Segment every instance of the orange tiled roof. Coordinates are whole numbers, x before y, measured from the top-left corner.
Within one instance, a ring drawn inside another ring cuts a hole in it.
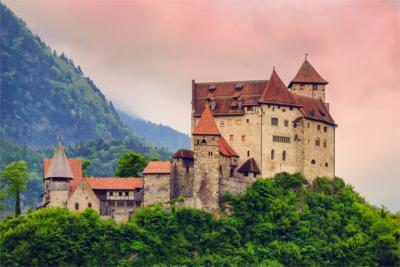
[[[230,157],[239,157],[239,156],[232,147],[228,144],[226,140],[221,136],[219,139],[219,151],[223,156]]]
[[[332,125],[336,125],[333,119],[326,108],[324,104],[321,100],[303,96],[297,95],[293,95],[298,104],[301,106],[300,109],[301,113],[307,118],[310,119],[324,122]]]
[[[216,124],[211,110],[209,106],[207,104],[196,127],[193,132],[194,135],[220,135],[220,133]]]
[[[289,83],[289,89],[293,83],[304,83],[323,84],[328,84],[328,82],[319,75],[319,74],[309,62],[306,58],[293,80]]]
[[[298,106],[298,105],[292,95],[286,87],[274,69],[273,71],[270,78],[270,79],[260,100],[260,102],[267,103],[275,104],[279,104],[293,106]]]
[[[89,178],[83,178],[83,180],[87,181],[89,185],[92,189],[103,189],[124,190],[130,190],[138,188],[143,188],[143,178],[99,178],[91,177]]]
[[[152,161],[150,162],[149,162],[145,169],[144,168],[143,174],[167,174],[171,172],[171,162],[169,161]]]

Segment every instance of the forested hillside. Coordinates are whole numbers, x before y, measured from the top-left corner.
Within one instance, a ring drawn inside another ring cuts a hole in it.
[[[152,266],[352,266],[400,266],[400,216],[385,210],[371,206],[340,178],[328,179],[318,178],[311,184],[305,181],[302,176],[282,173],[271,179],[260,179],[247,192],[243,197],[227,196],[222,207],[228,202],[232,207],[233,212],[224,213],[218,218],[209,213],[198,210],[178,208],[168,211],[156,206],[138,210],[127,224],[117,225],[111,220],[101,220],[96,212],[89,209],[81,213],[56,208],[40,210],[21,217],[0,222],[0,265],[5,266]]]
[[[183,148],[186,149],[190,149],[190,137],[167,126],[150,122],[138,117],[133,116],[126,113],[122,111],[118,111],[122,122],[132,129],[136,133],[141,137],[155,146],[165,148],[172,152],[176,151]]]

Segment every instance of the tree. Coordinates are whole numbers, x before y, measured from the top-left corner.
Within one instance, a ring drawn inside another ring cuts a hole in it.
[[[8,192],[13,195],[15,195],[16,200],[15,207],[15,215],[17,216],[21,214],[21,208],[20,193],[24,191],[26,187],[28,180],[28,175],[26,163],[25,161],[19,161],[17,162],[13,162],[4,167],[4,169],[1,174],[1,177],[7,181],[8,185]]]
[[[115,174],[118,177],[130,177],[134,176],[135,177],[140,175],[144,168],[147,164],[148,163],[144,156],[132,151],[133,152],[127,152],[121,155],[118,164]]]
[[[83,177],[88,177],[87,171],[87,167],[90,165],[90,161],[86,159],[83,159],[82,162],[82,171]]]

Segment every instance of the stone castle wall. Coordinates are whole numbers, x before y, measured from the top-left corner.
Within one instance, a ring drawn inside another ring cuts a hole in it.
[[[143,205],[146,206],[158,203],[161,203],[170,201],[171,195],[170,191],[171,189],[171,174],[144,174],[144,188]]]
[[[72,211],[82,211],[86,209],[87,208],[92,208],[97,211],[101,210],[100,209],[100,201],[92,190],[85,181],[78,184],[78,185],[74,192],[72,193],[67,202],[67,208]],[[77,206],[75,205],[78,204]]]
[[[171,179],[171,198],[175,198],[179,196],[183,196],[188,197],[193,196],[193,188],[194,166],[194,161],[189,159],[181,158],[177,158],[173,160],[173,165]]]
[[[320,84],[316,85],[310,84],[302,84],[304,85],[297,84],[293,84],[290,91],[294,94],[310,97],[316,99],[321,99],[324,103],[325,101],[325,85]]]

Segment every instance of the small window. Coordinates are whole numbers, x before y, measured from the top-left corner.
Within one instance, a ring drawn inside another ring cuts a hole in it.
[[[208,154],[210,157],[213,156],[213,152],[208,152]]]
[[[79,210],[79,203],[75,203],[75,210]]]
[[[286,161],[286,151],[283,151],[282,156],[282,161]]]
[[[129,196],[129,192],[125,192],[125,196]]]
[[[248,172],[245,172],[244,175],[246,178],[248,176]]]
[[[311,164],[315,165],[316,163],[316,162],[313,158],[311,161]]]
[[[278,124],[278,118],[271,118],[271,125],[273,125],[277,126]]]
[[[287,120],[284,121],[284,126],[287,127],[289,126],[289,121]]]
[[[275,111],[275,107],[272,107],[272,111]]]
[[[323,148],[327,148],[327,143],[326,139],[324,139],[323,144]]]
[[[230,177],[234,177],[234,168],[231,168],[230,171]]]
[[[89,202],[88,204],[88,208],[92,208],[92,203]]]
[[[321,127],[318,123],[317,127],[317,131],[320,131],[321,129]]]
[[[203,144],[207,144],[206,140],[204,139],[202,139],[201,143]]]
[[[285,112],[286,110],[287,109],[282,109],[282,112]]]
[[[249,119],[246,119],[246,123],[249,123]]]
[[[221,164],[219,167],[219,174],[222,178],[223,173],[223,169]]]
[[[247,151],[247,157],[250,157],[250,151]]]
[[[315,141],[315,145],[318,146],[320,146],[320,140],[318,137]]]
[[[313,89],[314,91],[318,89],[317,86],[318,85],[313,85]]]
[[[230,135],[229,138],[230,141],[233,141],[234,140],[234,136],[232,135]]]
[[[112,196],[113,196],[113,192],[110,192],[109,195]]]
[[[123,192],[119,192],[119,196],[122,196],[123,194]]]
[[[230,119],[227,120],[227,125],[230,126],[232,124],[232,120]]]
[[[325,166],[326,167],[328,167],[328,163],[326,161]]]
[[[246,136],[244,135],[241,136],[241,141],[244,142],[246,141]]]
[[[300,89],[303,90],[304,90],[304,85],[300,85]]]
[[[324,132],[327,132],[328,128],[329,127],[324,126]]]
[[[197,140],[197,145],[201,144],[200,143],[200,140],[198,138]]]
[[[190,173],[189,172],[189,168],[190,167],[186,166],[186,174]]]
[[[220,121],[220,127],[224,127],[224,121]]]
[[[298,136],[299,135],[295,134],[294,139],[294,141],[297,141],[298,140]]]
[[[307,123],[307,128],[310,128],[310,123]]]
[[[272,148],[271,153],[271,160],[274,160],[274,150]]]
[[[241,119],[237,119],[239,120],[236,120],[236,123],[237,125],[241,125]]]

